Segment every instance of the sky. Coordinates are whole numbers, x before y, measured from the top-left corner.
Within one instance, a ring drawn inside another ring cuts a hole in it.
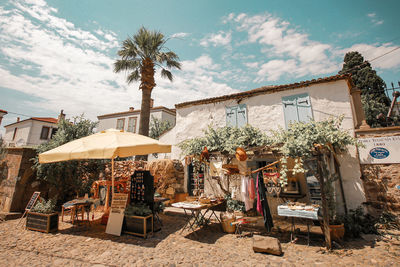
[[[162,32],[168,39],[166,46],[180,57],[182,70],[173,70],[174,82],[161,78],[158,71],[155,78],[157,84],[152,93],[156,106],[174,107],[177,103],[249,90],[263,86],[285,84],[334,75],[342,68],[344,54],[349,51],[360,51],[387,84],[400,80],[400,48],[400,21],[398,17],[400,1],[344,1],[340,0],[330,1],[305,0],[301,1],[287,1],[193,0],[146,1],[128,0],[67,0],[0,0],[0,108],[9,112],[3,119],[0,132],[4,134],[3,126],[15,122],[17,117],[57,117],[61,109],[71,118],[82,114],[95,121],[98,115],[123,111],[131,107],[140,108],[141,96],[138,83],[127,84],[125,73],[114,73],[113,64],[118,58],[117,52],[123,40],[135,34],[141,26]]]

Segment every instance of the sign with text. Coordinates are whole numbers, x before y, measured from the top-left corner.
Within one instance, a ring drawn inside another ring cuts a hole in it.
[[[400,136],[390,136],[386,137],[362,138],[357,139],[363,144],[364,144],[365,148],[359,146],[359,155],[361,164],[379,164],[400,163]]]
[[[122,235],[121,234],[124,217],[124,213],[126,206],[128,198],[128,194],[124,193],[114,193],[113,195],[110,212],[108,219],[106,230],[106,233],[118,236]]]

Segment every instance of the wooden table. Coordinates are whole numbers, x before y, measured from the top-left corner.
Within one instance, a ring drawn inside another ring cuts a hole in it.
[[[73,225],[75,221],[75,216],[77,220],[79,219],[78,214],[79,211],[81,211],[82,221],[84,220],[84,214],[85,210],[87,212],[88,220],[89,222],[90,212],[90,206],[97,200],[91,199],[74,199],[63,204],[62,207],[62,212],[61,216],[63,222],[64,216],[65,209],[66,210],[71,210],[71,221]]]
[[[294,238],[295,226],[295,218],[299,218],[307,221],[307,236],[308,246],[310,242],[310,221],[317,220],[321,219],[320,218],[319,214],[318,216],[319,208],[315,208],[315,209],[311,211],[301,209],[297,210],[295,209],[291,209],[286,205],[279,205],[277,208],[278,214],[279,216],[283,216],[291,218],[291,242]]]
[[[181,233],[186,229],[190,229],[197,236],[196,232],[195,231],[198,226],[200,228],[206,224],[204,220],[205,219],[208,212],[211,211],[211,213],[207,220],[210,220],[213,215],[214,215],[218,222],[221,222],[215,212],[212,208],[221,204],[221,202],[206,204],[196,204],[189,202],[180,202],[176,203],[173,203],[172,206],[175,207],[183,209],[185,213],[188,217],[183,228],[182,227]],[[206,210],[203,212],[201,211]]]

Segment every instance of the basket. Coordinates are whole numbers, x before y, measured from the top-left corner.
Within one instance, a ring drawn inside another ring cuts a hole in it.
[[[222,225],[223,232],[228,233],[235,233],[236,229],[236,225],[232,225],[231,223],[235,222],[235,219],[233,218],[229,219],[228,219],[221,221],[221,227]]]

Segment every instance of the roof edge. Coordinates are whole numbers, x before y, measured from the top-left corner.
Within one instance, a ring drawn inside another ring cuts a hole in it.
[[[232,99],[237,99],[249,97],[258,95],[263,94],[299,88],[321,83],[330,82],[339,80],[350,79],[351,81],[351,74],[341,74],[337,75],[321,78],[315,79],[289,84],[273,86],[265,86],[247,91],[242,92],[233,94],[220,96],[216,97],[179,103],[175,105],[176,109],[182,108],[184,107],[204,104],[208,104],[220,102]]]
[[[115,113],[106,114],[97,116],[98,119],[109,118],[125,115],[140,113],[141,110],[139,108],[138,110],[128,111],[119,112]],[[167,111],[165,112],[172,114],[170,115],[175,115],[176,113],[176,109],[170,109],[164,106],[156,106],[158,107],[151,108],[150,112],[151,111],[155,111],[160,110]]]

